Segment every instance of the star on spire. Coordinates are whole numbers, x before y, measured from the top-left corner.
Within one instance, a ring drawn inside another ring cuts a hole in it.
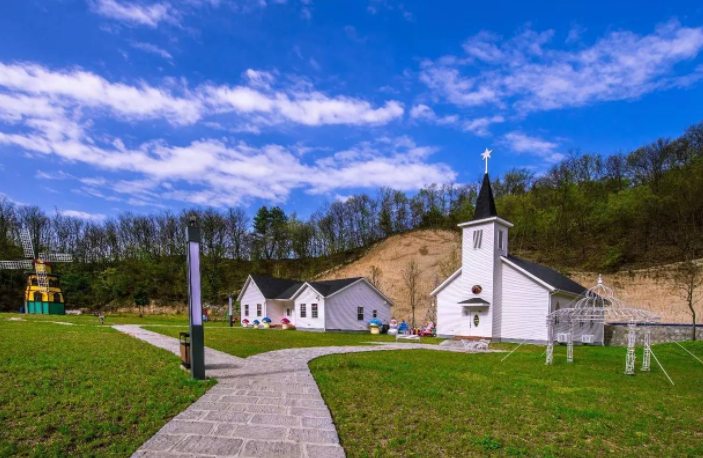
[[[483,154],[482,152],[482,157],[485,161],[485,172],[487,175],[488,171],[488,160],[491,156],[491,153],[494,151],[487,148],[486,148],[484,152]]]

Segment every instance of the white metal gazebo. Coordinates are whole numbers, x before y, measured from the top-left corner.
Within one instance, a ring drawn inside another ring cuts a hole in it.
[[[643,354],[642,371],[649,371],[651,351],[650,344],[650,325],[660,320],[659,316],[647,310],[627,306],[620,299],[616,298],[612,289],[605,284],[599,274],[597,284],[586,291],[567,307],[552,312],[547,316],[548,343],[546,354],[546,364],[550,366],[553,362],[553,352],[555,337],[555,329],[560,328],[564,331],[557,334],[559,341],[567,341],[567,362],[573,362],[573,350],[575,335],[581,334],[582,343],[595,343],[604,341],[603,330],[605,324],[620,323],[626,323],[628,327],[628,339],[626,365],[625,373],[629,375],[635,375],[635,347],[637,336],[637,326],[642,324],[643,334]]]

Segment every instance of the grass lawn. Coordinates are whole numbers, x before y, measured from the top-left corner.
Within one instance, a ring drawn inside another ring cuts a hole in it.
[[[25,322],[7,321],[19,315],[0,314],[0,456],[128,456],[172,417],[184,409],[206,391],[214,382],[194,382],[179,367],[177,357],[107,327],[96,326],[94,317],[22,316]],[[80,325],[60,325],[47,321],[73,321]]]
[[[632,376],[623,375],[626,349],[614,347],[575,347],[575,364],[566,364],[564,347],[555,348],[555,366],[544,366],[543,347],[524,346],[502,363],[503,354],[463,354],[423,351],[334,355],[311,361],[311,368],[332,413],[348,457],[432,457],[485,456],[565,457],[641,456],[666,457],[703,456],[703,366],[675,344],[654,345],[654,351],[677,385],[672,387],[652,358],[653,371]],[[683,345],[703,360],[703,341]],[[642,352],[638,349],[638,370]]]
[[[242,328],[236,326],[232,328],[218,325],[205,329],[205,346],[240,357],[246,357],[265,352],[290,348],[329,346],[352,346],[367,345],[371,342],[395,342],[395,337],[384,335],[371,335],[367,333],[311,332],[310,331]],[[187,327],[155,327],[146,326],[143,328],[149,330],[173,337],[178,337],[180,332],[187,331]],[[435,338],[422,338],[422,343],[436,344],[444,340]]]

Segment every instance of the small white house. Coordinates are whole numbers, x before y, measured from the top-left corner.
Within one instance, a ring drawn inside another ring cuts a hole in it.
[[[302,282],[259,275],[249,275],[237,299],[240,303],[241,311],[241,319],[247,319],[251,322],[256,319],[260,320],[264,317],[270,318],[274,324],[279,324],[285,316],[298,330],[333,331],[339,330],[352,331],[368,330],[368,322],[374,318],[384,321],[390,321],[393,302],[367,280],[361,277],[315,282]]]
[[[497,214],[489,178],[486,172],[477,202],[474,218],[470,221],[459,225],[462,229],[462,267],[448,278],[431,293],[437,299],[437,335],[446,337],[455,336],[489,339],[495,341],[502,341],[543,343],[547,341],[547,315],[553,310],[570,305],[573,300],[585,291],[584,287],[552,269],[520,259],[509,254],[508,233],[513,224],[501,218]]]

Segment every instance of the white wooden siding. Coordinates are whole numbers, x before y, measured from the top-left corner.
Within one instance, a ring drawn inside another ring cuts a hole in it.
[[[285,309],[293,307],[293,301],[267,300],[266,307],[266,316],[272,320],[272,324],[281,324],[281,320],[285,315]]]
[[[501,340],[520,340],[528,339],[532,341],[547,341],[547,335],[546,319],[550,308],[550,291],[507,263],[503,263],[502,305]]]
[[[441,336],[473,336],[491,338],[492,333],[491,307],[463,307],[458,303],[476,295],[471,294],[472,283],[468,281],[462,276],[458,276],[455,280],[450,283],[437,294],[437,334]],[[475,315],[479,315],[479,326],[477,327],[472,323]],[[468,314],[464,316],[464,309]]]
[[[295,299],[295,325],[297,329],[303,329],[325,330],[325,299],[311,287],[306,285],[300,293]],[[312,318],[312,309],[311,304],[316,303],[318,304],[318,318]],[[306,317],[301,319],[300,315],[300,304],[306,304]]]
[[[501,260],[501,256],[507,256],[508,236],[509,228],[496,222],[495,227],[495,244],[493,264],[494,266],[494,298],[492,302],[492,337],[498,340],[502,334],[502,317],[503,289],[502,285],[503,279],[503,266]],[[503,248],[501,249],[499,243],[499,238],[502,231],[503,237]]]
[[[247,318],[251,322],[255,319],[259,319],[263,318],[264,314],[260,317],[256,317],[256,308],[257,304],[262,304],[262,314],[265,313],[265,306],[266,300],[259,289],[253,281],[249,281],[243,294],[242,294],[240,303],[242,316],[242,320]],[[244,314],[246,304],[249,304],[249,314],[248,316]]]
[[[496,256],[495,250],[496,236],[495,231],[496,223],[492,221],[484,224],[479,224],[463,228],[462,253],[462,264],[461,283],[463,289],[457,297],[461,297],[458,302],[471,298],[480,298],[490,303],[489,307],[480,309],[479,317],[480,321],[479,329],[474,329],[473,325],[468,323],[463,318],[462,331],[466,334],[457,335],[476,335],[480,329],[480,337],[492,338],[494,297],[494,268]],[[480,249],[474,249],[473,240],[473,231],[483,230],[482,244]],[[472,294],[471,288],[475,285],[480,285],[483,290],[479,295]],[[459,313],[463,312],[455,301],[454,307],[459,307]]]
[[[368,330],[367,324],[373,317],[372,313],[374,309],[377,310],[377,319],[388,322],[391,318],[391,306],[368,285],[363,280],[326,299],[326,329],[333,330]],[[364,307],[364,321],[357,321],[357,307]]]

